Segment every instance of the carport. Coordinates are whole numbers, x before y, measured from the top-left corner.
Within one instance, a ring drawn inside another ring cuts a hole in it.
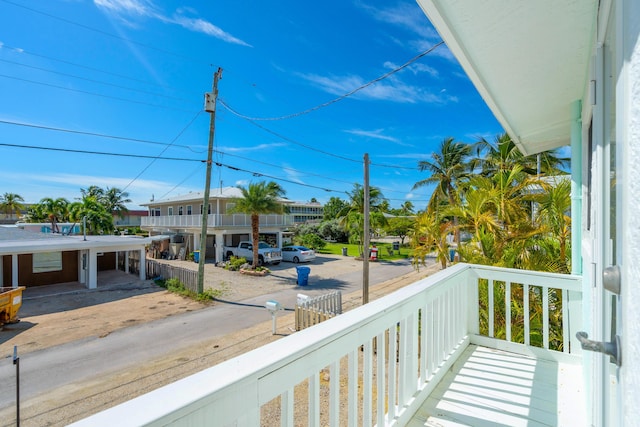
[[[90,289],[96,288],[98,284],[99,257],[107,253],[116,253],[113,269],[117,267],[117,253],[124,253],[126,270],[129,264],[129,254],[136,252],[140,261],[139,275],[141,280],[146,280],[145,264],[146,254],[145,247],[152,242],[150,238],[130,236],[67,236],[31,232],[12,227],[0,227],[0,286],[9,286],[13,287],[60,283],[75,281],[80,282]]]

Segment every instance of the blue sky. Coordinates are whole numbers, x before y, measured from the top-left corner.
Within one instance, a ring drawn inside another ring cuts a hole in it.
[[[408,199],[418,208],[424,208],[432,189],[411,190],[415,182],[429,177],[416,169],[419,160],[428,158],[446,136],[471,143],[481,137],[491,138],[503,131],[444,44],[400,71],[345,98],[304,114],[298,114],[331,101],[397,68],[442,40],[414,1],[367,1],[333,0],[322,2],[287,1],[267,2],[245,0],[188,2],[149,0],[52,0],[48,1],[0,0],[0,193],[19,193],[29,203],[45,197],[79,198],[81,189],[93,185],[126,189],[135,208],[153,198],[158,199],[202,190],[205,180],[205,163],[209,131],[209,114],[203,111],[204,92],[210,92],[214,73],[220,66],[219,99],[233,111],[218,103],[214,150],[212,187],[241,185],[269,179],[280,183],[291,200],[325,202],[332,196],[344,198],[355,182],[363,183],[363,154],[371,156],[370,180],[396,208]],[[73,150],[119,154],[114,156],[77,152]]]

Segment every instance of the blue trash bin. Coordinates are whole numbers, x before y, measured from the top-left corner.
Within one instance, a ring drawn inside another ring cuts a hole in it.
[[[193,252],[194,256],[194,262],[199,263],[200,252],[201,251],[197,250]]]
[[[297,284],[300,286],[307,286],[308,284],[308,279],[310,272],[310,267],[298,266],[296,267],[297,273]]]

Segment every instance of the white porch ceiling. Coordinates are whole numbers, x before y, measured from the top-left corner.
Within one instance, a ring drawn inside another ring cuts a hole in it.
[[[498,120],[524,154],[532,154],[569,144],[572,102],[583,98],[586,89],[599,0],[416,0],[458,60]]]

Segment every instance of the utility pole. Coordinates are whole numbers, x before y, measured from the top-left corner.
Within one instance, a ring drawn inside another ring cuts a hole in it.
[[[200,247],[198,272],[197,293],[202,293],[204,290],[204,272],[206,252],[206,247],[208,223],[208,217],[211,177],[213,145],[214,141],[216,104],[218,93],[218,83],[222,74],[222,69],[219,67],[214,76],[212,89],[212,93],[205,93],[205,111],[210,112],[210,123],[208,148],[205,185],[203,201],[200,242]]]
[[[369,157],[368,153],[364,153],[364,166],[363,207],[364,222],[363,229],[363,244],[364,248],[363,259],[363,305],[369,303],[369,256],[370,234],[370,217],[369,210],[370,212],[369,179]]]

